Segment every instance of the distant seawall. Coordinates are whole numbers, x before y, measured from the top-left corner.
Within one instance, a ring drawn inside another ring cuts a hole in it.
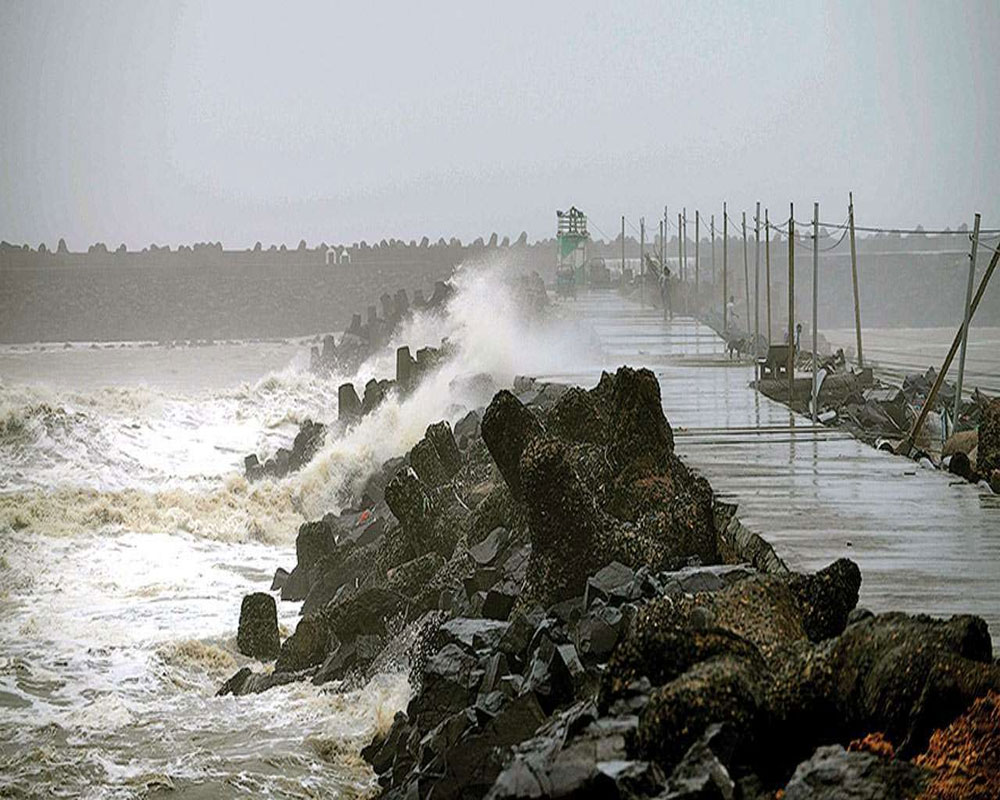
[[[458,264],[498,260],[514,269],[539,272],[547,282],[553,279],[557,252],[554,238],[529,243],[524,234],[515,241],[479,238],[473,243],[386,240],[342,246],[224,250],[218,243],[173,249],[152,247],[137,252],[111,251],[98,244],[83,253],[0,244],[0,343],[82,341],[228,339],[302,336],[341,329],[385,291],[430,289],[435,281],[447,278]],[[862,313],[865,326],[958,326],[969,263],[955,237],[881,237],[858,240]],[[820,326],[838,328],[854,325],[849,255],[840,250],[820,256]],[[787,242],[771,241],[772,307],[776,326],[787,310]],[[796,251],[796,314],[801,320],[811,307],[811,242],[802,241]],[[743,308],[742,240],[730,237],[728,288]],[[1000,282],[998,278],[988,289],[974,324],[1000,326]],[[621,240],[588,244],[588,256],[603,256],[613,268],[621,257]],[[700,250],[700,281],[711,283],[711,243],[703,238]],[[716,239],[716,293],[721,303],[722,241]],[[627,259],[638,259],[640,242],[629,236],[625,247]],[[761,244],[761,316],[765,314],[765,263]],[[688,244],[688,279],[694,280],[694,245]],[[676,258],[677,240],[667,243],[667,258]],[[753,284],[753,242],[748,245],[750,280]],[[659,247],[647,242],[647,253]]]

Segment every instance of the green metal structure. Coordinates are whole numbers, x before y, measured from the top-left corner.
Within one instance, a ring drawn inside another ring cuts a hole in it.
[[[556,210],[557,222],[558,260],[557,267],[557,291],[561,294],[570,294],[575,296],[576,285],[586,283],[586,244],[589,238],[586,215],[574,206],[567,211]]]

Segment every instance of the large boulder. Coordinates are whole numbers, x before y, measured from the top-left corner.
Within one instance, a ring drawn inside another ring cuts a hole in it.
[[[600,556],[595,547],[601,524],[592,496],[576,472],[570,450],[561,440],[548,437],[534,437],[526,447],[520,459],[519,476],[521,489],[529,510],[529,523],[532,546],[526,591],[530,599],[536,599],[546,604],[582,594],[587,584],[588,576],[594,572]]]
[[[924,750],[933,731],[949,724],[979,696],[1000,688],[1000,665],[993,662],[991,640],[984,620],[970,616],[957,616],[945,620],[891,613],[868,617],[849,626],[840,636],[815,644],[800,642],[774,662],[771,705],[776,725],[786,732],[790,748],[820,741],[821,736],[846,742],[874,731],[882,731],[901,756],[910,757]]]
[[[452,478],[462,467],[462,458],[454,435],[448,422],[440,421],[429,426],[425,433],[425,439],[432,444],[448,479]]]
[[[520,468],[520,461],[522,454],[529,443],[543,432],[542,426],[535,416],[508,390],[502,390],[495,395],[484,415],[481,425],[482,436],[492,457],[515,499],[521,499],[522,495]]]
[[[609,416],[611,428],[611,441],[610,456],[618,466],[638,463],[647,468],[657,465],[663,457],[673,453],[674,445],[672,431],[663,413],[659,384],[654,374],[648,369],[635,370],[623,365],[615,374]]]
[[[237,648],[243,654],[262,660],[271,660],[277,658],[281,646],[278,629],[275,599],[270,594],[259,592],[244,596],[241,606],[237,639]]]
[[[275,672],[296,672],[321,665],[326,657],[330,641],[329,630],[324,620],[317,616],[309,616],[300,620],[293,634],[283,643],[275,665]]]

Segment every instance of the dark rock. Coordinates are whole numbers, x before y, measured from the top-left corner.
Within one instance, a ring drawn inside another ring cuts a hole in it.
[[[305,676],[294,673],[254,673],[248,667],[244,667],[228,679],[218,691],[216,696],[222,696],[230,694],[240,696],[261,693],[273,687],[283,685],[301,680]]]
[[[472,652],[479,651],[495,651],[508,628],[508,623],[489,619],[467,618],[456,618],[447,621],[440,626],[436,635],[436,643],[439,648],[449,644],[456,644]]]
[[[360,418],[362,411],[362,404],[352,383],[343,383],[338,390],[338,419],[345,422],[349,422]]]
[[[444,420],[429,426],[425,433],[425,437],[433,446],[448,479],[452,478],[462,467],[462,458],[450,425]]]
[[[451,643],[429,657],[424,665],[420,681],[421,691],[411,699],[407,709],[407,715],[423,732],[432,729],[454,713],[454,709],[463,709],[473,701],[482,674],[477,668],[477,659],[459,644]]]
[[[537,628],[545,618],[545,611],[537,606],[515,611],[510,618],[509,625],[498,646],[500,651],[517,660],[522,660],[533,638]]]
[[[263,467],[260,463],[256,454],[250,454],[244,458],[244,470],[246,479],[250,481],[255,481],[262,477],[264,473]]]
[[[492,564],[496,559],[501,549],[509,539],[509,534],[504,528],[495,528],[484,540],[474,545],[469,548],[469,553],[478,564],[484,566]]]
[[[540,728],[537,735],[518,746],[512,759],[498,776],[487,796],[490,800],[507,800],[549,797],[637,798],[657,795],[662,788],[664,776],[655,765],[632,760],[627,753],[626,742],[635,732],[635,717],[597,719],[591,704],[585,702],[573,706],[560,714],[553,722]]]
[[[602,663],[608,658],[618,641],[623,625],[624,617],[620,609],[609,606],[599,606],[588,611],[577,624],[575,630],[575,639],[578,651],[583,659],[593,662]]]
[[[771,704],[774,717],[786,731],[789,742],[805,745],[821,743],[817,731],[829,739],[848,741],[879,730],[896,746],[897,756],[908,758],[924,750],[933,731],[948,726],[974,699],[987,691],[1000,689],[1000,665],[993,664],[991,639],[983,619],[960,615],[947,620],[893,613],[875,616],[851,625],[839,636],[816,645],[801,643],[775,663]],[[796,759],[806,758],[808,751],[797,753]]]
[[[384,400],[387,393],[387,389],[389,382],[385,381],[381,382],[373,378],[366,383],[362,400],[360,414],[365,415],[376,409]]]
[[[977,482],[979,477],[973,470],[969,457],[964,453],[960,452],[956,452],[949,458],[948,469],[949,472],[968,481]]]
[[[252,670],[248,667],[241,667],[235,674],[225,681],[219,690],[217,691],[216,696],[223,696],[231,694],[236,695],[241,694],[241,690],[245,683],[252,673]]]
[[[503,584],[489,589],[486,593],[481,611],[483,617],[493,620],[507,620],[515,604],[518,594],[518,590],[510,584]]]
[[[638,753],[644,758],[655,761],[665,769],[677,764],[690,746],[714,723],[728,723],[732,725],[739,740],[748,743],[758,742],[768,718],[765,690],[765,670],[760,658],[728,654],[699,662],[670,682],[652,690],[648,703],[639,715],[639,726],[635,742]]]
[[[883,758],[867,752],[847,752],[840,744],[818,748],[811,758],[798,766],[784,790],[784,800],[904,800],[915,798],[921,793],[927,782],[927,772],[911,763],[901,760]]]
[[[275,667],[275,672],[295,672],[319,665],[325,660],[329,644],[329,631],[323,620],[315,616],[300,619],[295,631],[282,645]]]
[[[270,589],[270,591],[278,591],[282,590],[289,577],[290,573],[282,568],[278,567],[275,572]]]
[[[386,576],[387,580],[386,588],[408,597],[415,597],[421,593],[434,576],[446,564],[444,559],[438,552],[430,552],[391,569]]]
[[[307,573],[321,558],[330,554],[334,551],[337,545],[337,539],[334,531],[327,520],[323,519],[318,521],[306,522],[300,526],[296,539],[296,545],[297,567]]]
[[[405,737],[409,730],[409,720],[404,711],[398,711],[394,717],[392,726],[384,738],[374,740],[361,751],[362,758],[371,765],[375,773],[380,775],[387,772],[392,766],[398,752],[402,749]]]
[[[714,724],[709,727],[701,738],[693,744],[672,772],[667,782],[667,789],[664,799],[679,800],[732,800],[736,790],[728,768],[736,743],[736,736],[733,727],[727,724]]]
[[[598,600],[608,603],[620,603],[638,599],[640,595],[635,592],[635,572],[617,561],[613,561],[600,569],[597,573],[587,580],[584,604],[588,609]]]
[[[241,606],[237,639],[237,648],[243,654],[262,660],[271,660],[277,658],[281,645],[278,630],[275,599],[269,594],[259,592],[244,596]]]
[[[295,567],[289,575],[281,589],[281,600],[295,602],[305,600],[308,594],[309,589],[308,574],[306,570]]]
[[[325,438],[326,429],[323,424],[307,419],[300,425],[300,429],[295,438],[289,459],[288,467],[289,471],[297,470],[309,462],[322,445]]]
[[[609,454],[615,463],[622,466],[642,462],[644,466],[655,464],[666,455],[672,454],[674,449],[672,431],[663,414],[659,384],[654,374],[648,369],[634,370],[628,367],[620,367],[614,377],[609,418],[611,427],[611,445]]]
[[[478,411],[473,410],[469,412],[460,420],[456,424],[454,430],[454,437],[459,440],[465,439],[467,441],[480,437],[480,430],[481,416]]]
[[[412,356],[408,346],[402,346],[397,349],[396,356],[396,382],[400,389],[405,392],[410,390],[414,384],[416,371],[416,361]]]
[[[567,446],[559,440],[547,437],[534,437],[521,455],[519,474],[524,498],[529,508],[529,523],[532,549],[525,594],[546,604],[582,594],[586,586],[588,577],[599,565],[600,554],[595,547],[602,526],[592,496],[577,473]]]
[[[834,563],[811,575],[794,577],[790,584],[802,604],[803,627],[811,640],[818,641],[838,635],[846,628],[849,613],[854,609],[858,601],[861,578],[860,570],[856,564],[848,559],[839,559]]]
[[[522,495],[520,469],[521,456],[530,441],[542,433],[542,426],[534,415],[509,391],[501,390],[494,397],[484,415],[482,422],[482,436],[492,457],[511,492],[515,499],[521,499]]]
[[[430,439],[424,438],[419,441],[411,450],[409,454],[410,465],[422,482],[429,487],[437,487],[447,482],[449,476],[441,462],[436,449]]]
[[[373,635],[384,636],[388,634],[387,624],[391,619],[401,615],[407,603],[407,598],[388,586],[368,586],[329,605],[324,612],[324,618],[331,633],[342,641],[348,641],[359,635]]]

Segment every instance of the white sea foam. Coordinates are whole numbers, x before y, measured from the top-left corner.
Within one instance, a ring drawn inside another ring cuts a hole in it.
[[[418,313],[401,326],[390,345],[364,363],[350,379],[360,390],[368,379],[394,375],[396,346],[406,344],[415,349],[449,340],[451,356],[404,398],[391,394],[379,408],[342,435],[331,434],[306,468],[281,480],[265,480],[249,485],[241,476],[243,455],[249,452],[268,454],[289,443],[304,418],[336,421],[336,389],[346,376],[317,377],[304,368],[301,356],[292,366],[235,386],[190,393],[156,391],[145,386],[105,388],[84,392],[0,384],[0,527],[65,535],[85,530],[180,531],[226,540],[289,541],[302,521],[345,506],[379,464],[414,445],[429,424],[445,418],[452,422],[467,410],[489,402],[480,384],[460,379],[485,372],[499,385],[508,384],[515,372],[556,371],[585,352],[586,339],[569,323],[527,321],[497,269],[458,271],[455,296],[440,313]]]

